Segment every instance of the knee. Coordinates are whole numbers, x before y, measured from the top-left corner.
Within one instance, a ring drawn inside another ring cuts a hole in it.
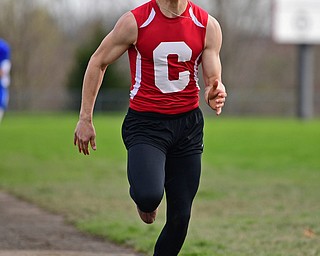
[[[144,192],[136,193],[135,191],[133,198],[135,202],[141,211],[146,212],[153,212],[159,205],[161,201],[163,196],[163,192],[152,192],[142,191]]]
[[[171,225],[172,227],[176,229],[181,230],[187,229],[189,224],[190,218],[190,213],[189,213],[180,212],[173,215],[172,218],[169,218],[168,221]]]

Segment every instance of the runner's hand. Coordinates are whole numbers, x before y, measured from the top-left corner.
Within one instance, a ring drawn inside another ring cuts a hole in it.
[[[78,146],[79,152],[79,153],[83,153],[84,155],[88,155],[90,154],[89,147],[89,142],[90,144],[92,149],[96,151],[96,141],[95,143],[96,134],[95,129],[91,121],[81,120],[79,120],[76,127],[74,135],[74,146]]]
[[[213,85],[209,90],[207,94],[207,102],[210,107],[214,110],[215,110],[217,115],[220,115],[222,111],[222,109],[225,103],[227,95],[225,87],[218,79],[216,79],[213,84]]]

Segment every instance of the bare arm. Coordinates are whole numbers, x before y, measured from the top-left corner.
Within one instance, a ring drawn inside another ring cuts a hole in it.
[[[96,51],[90,58],[84,78],[82,93],[82,100],[79,119],[75,132],[74,139],[74,144],[78,145],[79,151],[87,155],[89,154],[88,144],[90,143],[93,150],[96,150],[95,137],[96,136],[92,120],[93,112],[95,101],[103,79],[106,70],[109,64],[110,64],[120,57],[131,45],[135,44],[138,32],[136,22],[132,13],[128,12],[121,17],[113,29],[104,39]]]
[[[90,59],[84,78],[82,97],[82,102],[80,114],[80,119],[92,120],[93,109],[96,97],[99,89],[101,85],[104,74],[108,65],[115,61],[117,59],[133,44],[134,44],[137,36],[137,29],[135,21],[132,13],[128,12],[121,17],[114,28],[104,39],[98,48],[95,52]]]
[[[222,69],[220,59],[220,53],[222,42],[222,34],[220,26],[218,22],[211,16],[209,16],[206,38],[206,42],[205,49],[203,53],[203,63],[202,61],[203,69],[203,74],[205,85],[205,99],[209,106],[214,110],[215,110],[217,115],[220,115],[225,102],[226,96],[227,96],[225,87],[222,82],[221,73]]]

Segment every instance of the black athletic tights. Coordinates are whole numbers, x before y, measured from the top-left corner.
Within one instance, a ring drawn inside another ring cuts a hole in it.
[[[152,212],[158,207],[162,199],[165,190],[167,202],[167,206],[166,223],[159,237],[155,246],[154,256],[176,256],[180,251],[186,237],[191,211],[192,203],[198,189],[201,169],[201,154],[197,154],[178,158],[171,158],[166,156],[164,152],[153,146],[145,144],[139,144],[129,148],[128,153],[128,178],[130,185],[130,195],[140,209],[145,212]]]

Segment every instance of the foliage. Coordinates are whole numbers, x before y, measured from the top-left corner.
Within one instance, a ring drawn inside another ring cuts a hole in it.
[[[13,55],[12,84],[10,92],[10,109],[19,110],[48,110],[65,109],[74,98],[79,101],[83,76],[89,57],[100,42],[101,36],[99,30],[89,24],[101,24],[101,19],[106,24],[113,24],[115,19],[138,4],[142,4],[143,0],[136,1],[126,0],[119,1],[113,0],[96,0],[93,5],[90,1],[75,2],[70,0],[0,0],[0,34],[12,45]],[[262,1],[250,0],[237,1],[231,0],[195,0],[194,2],[210,12],[212,16],[216,17],[221,25],[223,36],[221,59],[223,67],[223,80],[227,87],[229,96],[225,111],[234,115],[261,115],[294,116],[297,108],[296,93],[297,53],[295,45],[278,45],[272,41],[271,32],[272,16],[271,0]],[[122,62],[111,65],[103,88],[128,87],[129,82],[127,59],[126,64]],[[315,72],[314,96],[315,116],[319,116],[320,106],[319,96],[320,86],[320,72]],[[314,45],[314,55],[315,67],[319,66],[320,57],[320,46]],[[76,96],[70,93],[70,88],[77,90]],[[108,31],[102,31],[104,36]],[[105,26],[110,29],[110,25]]]
[[[90,35],[88,39],[78,46],[75,52],[73,67],[68,77],[68,88],[72,90],[80,91],[82,87],[83,77],[85,73],[88,62],[91,56],[99,45],[108,32],[105,30],[101,21],[95,21],[91,26],[92,35]],[[106,73],[106,77],[103,81],[101,89],[123,87],[128,86],[128,84],[125,76],[119,72],[119,69],[116,62],[112,65],[109,65]]]
[[[12,51],[12,82],[10,90],[10,108],[27,109],[35,110],[40,108],[43,109],[52,109],[64,107],[60,95],[65,95],[65,78],[64,74],[69,65],[69,59],[70,45],[63,32],[60,28],[47,9],[35,4],[35,0],[26,1],[1,1],[0,6],[0,34],[10,43]]]
[[[79,109],[81,92],[84,74],[85,74],[89,59],[101,42],[107,33],[104,28],[102,21],[98,20],[89,25],[91,32],[87,39],[79,43],[75,52],[73,60],[73,65],[68,76],[67,86],[73,98],[69,105],[73,109]],[[123,59],[120,59],[108,66],[98,96],[96,104],[98,110],[103,110],[122,109],[126,106],[128,99],[127,93],[130,82],[129,70],[124,68],[122,64]]]
[[[200,189],[196,198],[189,233],[181,255],[186,256],[242,256],[257,255],[261,256],[290,255],[295,256],[306,255],[315,256],[320,254],[320,215],[319,196],[320,192],[319,121],[301,122],[293,120],[257,119],[220,119],[206,117],[204,163]],[[64,215],[80,229],[147,252],[150,256],[155,240],[163,226],[165,215],[163,202],[155,225],[144,225],[140,221],[133,203],[129,198],[125,159],[126,153],[120,137],[120,127],[124,115],[98,115],[94,118],[97,134],[97,142],[98,150],[87,157],[78,154],[76,148],[72,146],[73,129],[77,119],[76,115],[7,115],[0,129],[1,148],[0,177],[0,188],[15,194],[50,210]]]

